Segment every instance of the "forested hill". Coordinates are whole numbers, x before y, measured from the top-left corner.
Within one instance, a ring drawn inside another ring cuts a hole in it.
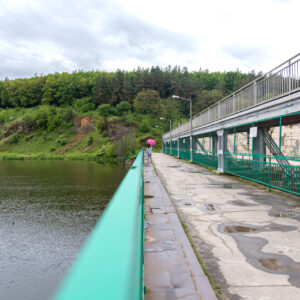
[[[97,71],[87,72],[79,71],[71,73],[58,73],[24,79],[6,80],[0,82],[0,158],[44,158],[63,159],[67,158],[76,159],[96,159],[104,163],[123,161],[136,155],[140,148],[146,144],[147,139],[152,138],[158,142],[156,150],[160,149],[162,132],[169,130],[169,119],[174,127],[189,118],[189,102],[174,100],[170,96],[174,94],[193,99],[193,114],[197,113],[255,78],[256,73],[244,74],[238,71],[234,72],[210,72],[206,71],[190,72],[185,68],[162,69],[155,67],[150,69],[139,69],[130,72],[120,71],[110,73]]]
[[[42,76],[38,76],[27,79],[17,79],[0,81],[0,108],[32,107],[44,104],[64,107],[71,106],[75,108],[80,107],[84,110],[88,111],[93,109],[102,104],[108,104],[115,106],[123,101],[133,104],[134,100],[139,92],[147,90],[153,90],[157,91],[161,99],[165,99],[174,94],[193,99],[193,113],[198,112],[247,83],[253,80],[256,76],[255,71],[245,74],[238,71],[232,72],[212,72],[206,71],[190,72],[185,68],[176,67],[174,68],[169,67],[164,69],[157,67],[153,67],[150,69],[138,69],[130,72],[117,70],[119,71],[109,73],[100,71],[90,71],[88,72],[78,71],[71,73],[58,73]],[[188,103],[182,103],[177,105],[183,117],[188,115]],[[166,115],[166,117],[174,118],[175,114],[169,111],[170,116]]]

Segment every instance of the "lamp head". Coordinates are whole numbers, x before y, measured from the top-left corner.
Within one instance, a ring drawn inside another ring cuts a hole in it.
[[[176,95],[172,95],[172,98],[178,98],[180,97]]]

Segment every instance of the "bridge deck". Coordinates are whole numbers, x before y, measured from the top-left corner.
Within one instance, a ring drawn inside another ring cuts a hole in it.
[[[234,177],[216,174],[196,164],[191,164],[168,155],[155,153],[153,157],[155,167],[160,179],[168,191],[169,196],[176,209],[186,226],[192,240],[198,251],[204,259],[209,272],[216,283],[220,285],[222,291],[221,299],[290,299],[300,299],[300,240],[299,236],[300,224],[300,206],[299,197],[282,193],[268,193],[264,187],[246,184]]]
[[[147,290],[146,299],[165,300],[173,300],[177,299],[192,300],[196,299],[215,300],[216,298],[207,278],[203,272],[199,264],[187,238],[182,228],[174,208],[153,169],[152,165],[145,164],[145,283]]]

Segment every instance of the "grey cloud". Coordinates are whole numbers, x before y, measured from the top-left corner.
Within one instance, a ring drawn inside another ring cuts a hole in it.
[[[268,56],[267,49],[265,46],[257,47],[249,47],[243,46],[236,44],[228,44],[222,48],[223,51],[231,56],[244,62],[245,65],[251,65],[263,62],[264,59]]]
[[[104,62],[122,58],[137,58],[150,64],[155,64],[160,54],[166,49],[174,49],[178,51],[191,51],[196,47],[190,37],[177,34],[150,24],[112,4],[108,1],[64,1],[48,1],[40,8],[28,8],[11,11],[3,11],[0,20],[0,40],[10,45],[5,52],[0,51],[0,65],[1,71],[0,76],[19,77],[30,76],[36,73],[47,73],[55,71],[70,71],[60,59],[54,59],[48,63],[42,60],[42,56],[37,54],[39,44],[43,45],[47,44],[53,45],[68,62],[77,69],[101,69]],[[23,57],[16,57],[16,49],[23,49]],[[36,48],[28,49],[28,45],[35,45]]]

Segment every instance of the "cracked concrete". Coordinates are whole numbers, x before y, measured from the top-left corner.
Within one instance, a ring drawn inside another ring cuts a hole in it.
[[[152,165],[145,165],[145,173],[144,171],[145,182],[145,247],[144,251],[145,283],[147,291],[146,296],[146,300],[174,300],[178,299],[193,300],[217,300],[207,278],[198,262],[189,242],[183,230],[173,205],[156,175]]]
[[[190,236],[199,253],[203,258],[209,271],[215,282],[221,286],[222,293],[219,299],[300,299],[300,201],[299,197],[283,193],[279,194],[266,192],[262,187],[244,184],[232,176],[218,175],[196,164],[190,164],[168,155],[155,153],[153,159],[156,170],[171,199],[180,217],[186,225]]]

